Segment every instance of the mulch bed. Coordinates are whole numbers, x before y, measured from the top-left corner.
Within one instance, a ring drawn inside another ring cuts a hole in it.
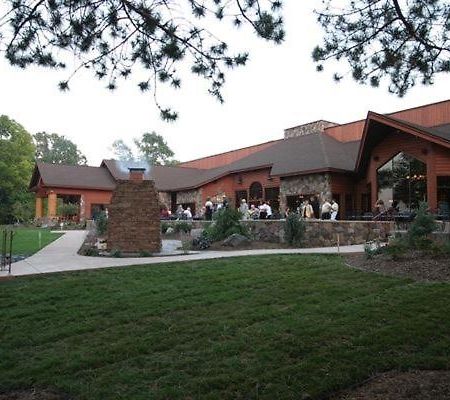
[[[450,256],[445,256],[435,257],[416,251],[411,251],[399,260],[393,260],[388,254],[380,254],[371,259],[367,259],[364,254],[350,254],[344,256],[346,263],[350,266],[364,271],[380,273],[380,274],[392,276],[407,277],[417,281],[430,281],[435,282],[450,281]]]
[[[399,372],[394,371],[381,374],[367,381],[356,388],[341,393],[337,396],[329,398],[331,400],[446,400],[450,399],[450,371],[421,371]]]
[[[27,390],[22,390],[12,391],[4,393],[0,393],[0,400],[71,400],[72,398],[66,395],[52,391],[46,390],[29,389]]]

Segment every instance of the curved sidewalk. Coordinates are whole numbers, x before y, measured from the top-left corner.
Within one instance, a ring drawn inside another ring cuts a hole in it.
[[[186,255],[160,256],[141,258],[119,258],[79,256],[77,252],[81,246],[88,231],[67,231],[65,234],[35,254],[24,260],[12,264],[11,275],[1,270],[0,277],[28,275],[105,268],[135,265],[169,263],[176,262],[234,257],[253,255],[286,254],[330,254],[364,252],[363,245],[341,246],[339,252],[337,247],[297,249],[240,250],[230,251],[208,251],[193,253]]]

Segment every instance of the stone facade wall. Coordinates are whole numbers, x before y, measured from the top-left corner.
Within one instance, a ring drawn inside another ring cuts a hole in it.
[[[160,217],[158,195],[155,189],[153,181],[119,181],[112,195],[111,203],[108,207],[109,214],[108,218],[107,245],[109,250],[117,250],[127,253],[133,253],[142,251],[153,252],[159,252],[161,248]]]
[[[297,195],[301,194],[308,195],[318,195],[319,201],[321,203],[326,199],[331,200],[332,193],[331,188],[331,180],[329,174],[311,174],[311,175],[288,177],[282,179],[280,183],[280,209],[285,212],[287,201],[285,196]]]
[[[305,221],[305,240],[301,247],[320,247],[337,246],[338,236],[340,245],[347,245],[362,244],[368,241],[383,238],[388,234],[393,231],[394,227],[393,222],[353,221],[332,221],[315,220],[311,221]],[[285,243],[284,230],[285,220],[250,220],[241,222],[247,227],[252,239],[265,242]],[[192,221],[192,229],[199,229],[203,228],[210,222],[202,221]],[[168,224],[174,225],[178,221],[167,221]]]
[[[171,207],[171,197],[170,193],[166,192],[158,192],[158,198],[160,206],[166,206],[170,211]]]
[[[305,124],[291,128],[285,129],[284,134],[285,139],[295,137],[307,135],[312,134],[322,133],[325,129],[331,127],[336,126],[336,124],[328,121],[319,120],[314,122]]]
[[[187,191],[177,192],[177,204],[195,203],[195,210],[197,214],[201,209],[203,205],[202,202],[202,191],[203,190],[199,189],[197,190],[193,190]]]

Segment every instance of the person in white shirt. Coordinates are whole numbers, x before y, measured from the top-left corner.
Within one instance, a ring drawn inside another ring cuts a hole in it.
[[[272,209],[269,202],[265,203],[266,205],[266,218],[269,219],[272,217]]]
[[[184,212],[184,216],[187,220],[191,220],[192,219],[192,215],[190,207],[187,207],[186,211],[185,209]]]
[[[240,204],[239,211],[241,212],[243,220],[247,220],[249,215],[249,210],[248,205],[245,199],[242,199],[241,202],[241,206]]]
[[[333,199],[331,205],[331,220],[336,220],[339,210],[339,206],[337,202]]]
[[[329,201],[328,200],[324,200],[326,201],[322,204],[321,212],[321,216],[323,220],[329,220],[331,216],[331,205]]]

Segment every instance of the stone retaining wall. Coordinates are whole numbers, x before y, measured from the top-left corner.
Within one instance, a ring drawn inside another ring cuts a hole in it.
[[[338,239],[338,235],[340,245],[364,244],[366,241],[383,238],[393,230],[394,226],[392,222],[354,221],[334,221],[336,222],[318,220],[304,222],[306,230],[305,235],[304,247],[321,247],[336,246]],[[284,220],[250,220],[241,222],[247,226],[251,236],[255,240],[269,242],[284,243]],[[208,222],[204,221],[192,221],[192,229],[203,229]],[[167,221],[170,225],[174,225],[178,221]]]

